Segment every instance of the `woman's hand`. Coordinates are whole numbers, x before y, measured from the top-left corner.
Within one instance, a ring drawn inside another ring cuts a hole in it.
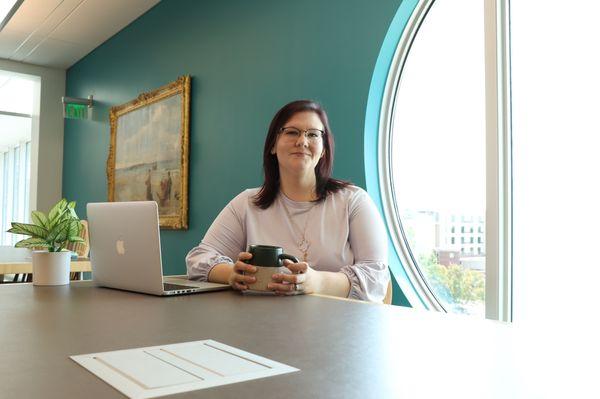
[[[276,273],[272,277],[273,282],[269,283],[267,287],[269,289],[280,295],[286,295],[302,293],[307,294],[318,292],[320,283],[320,273],[311,268],[306,262],[302,262],[294,263],[289,260],[284,260],[284,266],[288,268],[293,274]]]
[[[241,252],[238,256],[238,258],[233,267],[228,279],[228,282],[231,287],[236,290],[243,291],[248,289],[248,284],[254,283],[257,279],[253,276],[256,272],[257,268],[251,265],[244,262],[244,261],[252,258],[252,254],[245,252]]]

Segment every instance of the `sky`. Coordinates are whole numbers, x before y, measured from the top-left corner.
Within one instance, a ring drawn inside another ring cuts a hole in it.
[[[483,2],[468,0],[443,0],[435,2],[423,23],[410,51],[397,92],[392,143],[393,148],[392,167],[395,178],[396,196],[400,209],[427,210],[444,210],[458,213],[477,214],[485,210],[485,115],[483,13]]]

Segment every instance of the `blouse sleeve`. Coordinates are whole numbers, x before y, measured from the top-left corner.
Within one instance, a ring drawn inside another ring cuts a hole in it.
[[[349,242],[354,255],[354,264],[343,267],[340,271],[348,277],[351,286],[348,297],[350,298],[375,302],[382,302],[386,294],[388,284],[391,280],[387,264],[387,236],[383,222],[375,205],[364,190],[359,190],[357,194],[352,197],[349,204]]]
[[[199,245],[192,249],[186,256],[186,262],[188,278],[203,281],[208,281],[208,275],[214,266],[221,263],[233,263],[240,252],[244,251],[246,243],[246,236],[243,213],[244,211],[244,204],[248,197],[243,193],[235,198],[221,211],[208,230]]]

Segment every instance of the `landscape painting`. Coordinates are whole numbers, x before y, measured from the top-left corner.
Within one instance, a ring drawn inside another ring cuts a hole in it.
[[[111,109],[111,145],[107,167],[110,201],[154,201],[158,204],[160,224],[163,228],[187,229],[187,206],[189,122],[189,76],[185,76],[170,84],[148,93],[143,93],[134,101]]]

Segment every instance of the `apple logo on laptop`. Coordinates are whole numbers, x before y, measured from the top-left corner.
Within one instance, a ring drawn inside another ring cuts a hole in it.
[[[116,241],[116,250],[119,255],[124,255],[125,253],[125,248],[124,241],[120,239]]]

